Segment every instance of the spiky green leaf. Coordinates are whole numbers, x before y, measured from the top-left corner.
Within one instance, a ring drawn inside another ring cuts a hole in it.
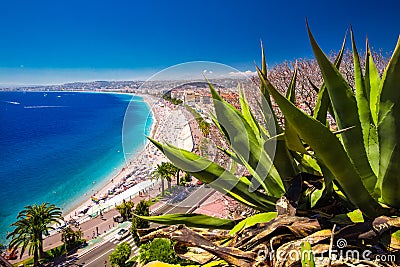
[[[337,180],[346,193],[349,199],[368,216],[373,217],[383,212],[382,208],[371,196],[365,188],[363,184],[360,176],[354,167],[349,157],[336,136],[326,127],[312,117],[306,114],[295,106],[277,91],[267,78],[263,77],[270,93],[287,119],[293,126],[299,135],[305,142],[311,146],[323,164],[325,164],[334,175]]]
[[[267,193],[267,194],[279,198],[284,192],[284,187],[278,172],[276,170],[271,159],[267,153],[263,148],[262,137],[256,134],[255,131],[247,121],[243,115],[231,105],[221,98],[210,82],[209,84],[210,90],[212,95],[216,116],[219,124],[225,136],[229,141],[231,147],[243,165],[245,165],[254,178],[253,183],[253,188],[257,189],[260,184]]]
[[[364,145],[369,162],[372,169],[375,175],[378,176],[379,170],[379,147],[377,137],[377,130],[374,124],[370,108],[369,96],[366,87],[365,82],[364,78],[362,74],[362,70],[359,59],[359,56],[354,38],[353,32],[351,29],[351,36],[353,53],[354,65],[354,70],[356,90],[356,97],[358,112],[362,129],[363,139]]]
[[[312,87],[318,94],[318,96],[314,111],[314,118],[315,118],[322,123],[325,124],[327,119],[327,115],[328,111],[333,115],[334,115],[329,98],[329,96],[324,82],[319,90],[309,79],[309,81]],[[342,45],[342,46],[335,60],[335,66],[338,70],[339,68],[343,57],[346,41],[346,39],[347,35],[345,35]]]
[[[311,245],[309,242],[305,242],[301,244],[301,261],[302,267],[315,267],[314,257],[312,251]]]
[[[253,226],[259,223],[266,223],[277,217],[277,212],[270,212],[266,213],[260,213],[249,217],[244,219],[238,223],[235,227],[233,227],[229,233],[231,235],[235,234],[243,229]]]
[[[341,136],[344,147],[354,166],[361,177],[363,183],[368,192],[373,193],[377,179],[369,163],[364,145],[362,129],[357,107],[357,103],[353,92],[349,85],[342,76],[336,67],[332,64],[316,42],[307,24],[307,26],[311,45],[320,68],[331,99],[331,103],[334,110],[336,120],[339,130],[354,126],[355,126],[352,130],[344,132]]]
[[[203,228],[212,229],[223,229],[228,230],[232,229],[235,225],[235,221],[232,220],[219,218],[201,214],[197,214],[193,213],[194,214],[168,214],[156,216],[142,216],[134,215],[142,219],[156,223],[166,225],[172,225],[183,224],[189,227]]]
[[[379,135],[380,155],[379,184],[381,184],[381,196],[384,202],[389,205],[396,208],[400,208],[400,200],[398,192],[400,185],[399,172],[400,174],[400,99],[400,39],[399,37],[395,50],[385,71],[382,78],[382,87],[380,97],[378,131]]]
[[[370,50],[368,41],[367,39],[366,46],[366,54],[365,65],[366,63],[365,70],[365,90],[370,104],[370,108],[372,119],[375,125],[377,125],[378,121],[379,105],[381,89],[381,80]]]
[[[287,121],[285,118],[285,136],[286,144],[288,149],[293,151],[305,154],[307,154],[307,152],[304,147],[303,144],[300,139],[296,132]],[[295,91],[297,75],[297,62],[293,73],[292,78],[290,83],[286,94],[286,98],[290,101],[295,104]]]
[[[185,172],[190,174],[224,194],[229,195],[241,202],[245,204],[261,211],[271,211],[275,209],[275,205],[277,198],[268,196],[258,191],[250,192],[249,190],[250,182],[243,179],[239,179],[231,173],[215,163],[205,158],[190,152],[168,145],[164,145],[150,138],[148,138],[155,146],[161,150],[174,165]]]

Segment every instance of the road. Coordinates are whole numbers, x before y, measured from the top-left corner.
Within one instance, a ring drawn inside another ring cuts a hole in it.
[[[120,241],[114,239],[113,236],[116,234],[112,234],[110,238],[100,245],[97,246],[83,254],[77,255],[72,255],[69,262],[64,266],[77,266],[94,267],[111,266],[108,258],[117,245],[123,242],[128,242],[132,248],[132,252],[131,256],[137,254],[139,250],[136,246],[131,235],[124,239]],[[185,199],[181,202],[174,205],[172,204],[168,204],[164,206],[157,211],[158,214],[162,214],[185,213],[189,211],[194,207],[198,205],[208,197],[214,190],[211,188],[207,188],[204,186],[202,186],[193,192]]]
[[[123,242],[127,242],[132,248],[132,255],[138,254],[139,248],[135,244],[132,236],[130,235],[122,240],[116,240],[113,238],[105,242],[91,251],[85,254],[78,256],[71,262],[70,262],[68,266],[81,266],[94,267],[111,266],[109,260],[109,256],[115,249],[117,245]]]
[[[199,202],[203,200],[206,196],[212,192],[214,192],[214,189],[207,187],[203,185],[190,194],[189,196],[179,203],[173,204],[168,204],[164,205],[161,209],[157,210],[157,214],[168,214],[181,213],[185,213],[190,210],[190,209],[199,205]]]

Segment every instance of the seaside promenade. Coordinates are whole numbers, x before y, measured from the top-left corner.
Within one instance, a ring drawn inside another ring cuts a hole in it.
[[[110,178],[107,184],[84,202],[66,214],[64,214],[64,219],[68,221],[80,223],[98,215],[111,209],[124,201],[128,201],[133,197],[139,194],[139,192],[144,193],[155,186],[158,181],[152,180],[151,174],[156,168],[157,164],[168,161],[161,151],[148,141],[143,149],[132,158],[127,158],[127,165],[116,175]],[[189,125],[189,121],[185,115],[186,110],[182,107],[178,107],[164,100],[149,96],[142,96],[144,100],[150,108],[155,121],[150,136],[153,138],[162,142],[166,142],[189,151],[193,150],[194,144],[194,139],[192,135],[192,129]],[[95,200],[97,204],[92,201]]]
[[[64,220],[75,230],[82,230],[85,240],[91,240],[95,243],[98,236],[105,233],[114,231],[118,224],[112,218],[120,213],[114,207],[124,201],[132,201],[136,204],[143,199],[151,199],[157,197],[160,193],[160,185],[159,181],[151,179],[151,173],[155,168],[157,164],[167,160],[163,154],[153,145],[148,141],[143,150],[138,153],[134,158],[128,160],[128,165],[122,169],[118,174],[111,178],[107,184],[88,199],[80,205],[64,215]],[[148,96],[143,96],[144,101],[148,104],[151,109],[155,122],[151,134],[152,137],[163,142],[167,142],[181,148],[191,151],[194,147],[194,139],[188,118],[184,107],[177,107],[164,100]],[[53,231],[50,236],[44,238],[44,249],[47,250],[62,245],[61,234],[59,231]],[[13,263],[19,262],[29,257],[26,250],[21,259],[16,259]],[[159,207],[162,204],[158,203],[151,208]],[[116,193],[110,195],[111,190]],[[93,201],[99,199],[96,203]]]
[[[111,209],[103,213],[102,216],[98,216],[89,220],[84,221],[78,225],[71,225],[72,230],[78,230],[82,231],[83,235],[82,237],[93,245],[100,241],[99,236],[106,233],[115,231],[114,230],[118,227],[118,223],[114,222],[113,217],[120,214],[116,209]],[[44,249],[45,251],[59,246],[64,244],[61,240],[61,232],[56,232],[49,236],[44,239]],[[135,205],[144,199],[147,200],[155,198],[160,194],[160,185],[158,184],[151,188],[148,193],[141,196],[135,196],[130,200],[135,203]],[[24,260],[31,257],[26,250],[21,259],[11,260],[10,263],[14,264]],[[80,251],[76,252],[79,253]]]

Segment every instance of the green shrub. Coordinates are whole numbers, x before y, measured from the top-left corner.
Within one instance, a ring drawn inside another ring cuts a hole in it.
[[[126,202],[124,200],[124,202],[117,206],[116,207],[116,208],[120,213],[124,221],[128,220],[128,219],[132,218],[133,214],[132,210],[134,206],[134,203],[130,201]]]
[[[123,267],[127,266],[126,263],[129,258],[131,254],[131,246],[126,242],[122,242],[124,243],[119,244],[113,252],[109,255],[109,259],[112,266],[116,266]]]
[[[163,238],[155,238],[152,242],[144,244],[140,246],[139,257],[139,262],[143,265],[153,261],[159,261],[171,264],[176,264],[182,261],[175,252],[173,248],[174,244],[171,240]]]
[[[135,215],[132,219],[132,221],[131,232],[136,245],[138,246],[142,243],[140,243],[140,239],[137,233],[137,229],[146,228],[150,227],[149,226],[149,222],[136,216]],[[136,215],[143,216],[149,216],[149,212],[150,202],[145,200],[141,200],[137,205],[134,211],[132,212]]]

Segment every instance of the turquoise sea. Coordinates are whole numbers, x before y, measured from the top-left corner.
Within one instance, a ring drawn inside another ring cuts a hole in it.
[[[115,174],[125,163],[124,152],[131,154],[143,148],[145,141],[145,135],[149,134],[152,121],[149,108],[142,98],[135,96],[121,94],[61,92],[0,92],[0,228],[0,242],[4,244],[7,232],[11,231],[10,224],[14,222],[18,213],[24,206],[45,202],[53,203],[62,208],[64,212],[78,204],[92,193],[106,183],[111,174]],[[126,112],[130,119],[124,126],[124,147],[122,143],[122,129]]]

